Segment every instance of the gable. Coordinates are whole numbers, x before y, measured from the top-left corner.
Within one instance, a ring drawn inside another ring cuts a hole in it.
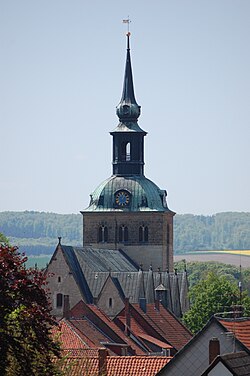
[[[114,317],[123,309],[124,305],[124,293],[122,297],[122,291],[120,291],[121,288],[117,278],[113,278],[109,276],[106,281],[101,291],[97,300],[96,305],[110,317],[112,318]]]
[[[242,343],[227,335],[227,331],[213,316],[205,327],[182,348],[169,363],[158,375],[165,375],[178,376],[182,375],[189,376],[199,376],[209,367],[209,342],[211,338],[216,337],[220,340],[220,350],[221,354],[231,353],[235,349],[236,353],[245,349],[245,347]]]
[[[233,376],[233,373],[230,371],[228,369],[220,360],[207,374],[207,376]]]
[[[65,258],[62,248],[58,246],[55,251],[51,259],[46,271],[46,279],[48,283],[47,287],[48,287],[50,297],[52,306],[52,314],[58,317],[62,317],[63,313],[63,295],[69,295],[69,303],[72,308],[77,302],[83,298],[80,290],[71,271],[71,269]],[[62,297],[61,306],[58,306],[57,301],[57,297],[60,293]]]

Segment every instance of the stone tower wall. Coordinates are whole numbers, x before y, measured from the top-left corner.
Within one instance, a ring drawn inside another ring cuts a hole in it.
[[[101,248],[121,249],[129,255],[138,265],[142,263],[144,268],[148,268],[152,264],[154,271],[159,267],[163,270],[169,269],[171,272],[173,269],[173,217],[174,213],[170,212],[124,212],[83,212],[83,246],[91,246]],[[98,228],[103,225],[108,227],[108,242],[98,242]],[[139,242],[139,227],[143,225],[148,227],[148,242]],[[119,227],[123,225],[128,228],[128,241],[124,242],[119,242]]]

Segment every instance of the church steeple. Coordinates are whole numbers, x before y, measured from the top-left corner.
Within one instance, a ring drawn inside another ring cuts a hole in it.
[[[120,121],[123,122],[132,121],[136,121],[140,115],[140,107],[137,103],[135,98],[133,82],[132,68],[131,64],[130,51],[130,34],[128,31],[127,36],[127,52],[125,70],[123,89],[121,100],[117,107],[116,111]]]
[[[147,133],[139,127],[137,120],[140,115],[140,107],[137,103],[135,98],[133,80],[130,52],[130,34],[128,31],[127,36],[127,49],[125,69],[123,88],[121,100],[120,101],[116,108],[116,112],[120,122],[114,131],[109,133],[113,136],[113,175],[128,176],[139,175],[143,175],[144,165],[144,137]]]

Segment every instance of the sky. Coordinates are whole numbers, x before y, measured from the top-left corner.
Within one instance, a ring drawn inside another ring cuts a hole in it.
[[[112,174],[112,138],[109,133],[119,124],[115,109],[121,98],[126,52],[126,25],[121,20],[130,18],[131,52],[136,100],[141,106],[140,127],[148,132],[145,141],[145,176],[167,191],[169,208],[179,214],[187,213],[208,215],[229,211],[250,212],[250,47],[250,0],[244,0],[109,0],[1,0],[0,5],[0,126],[1,163],[0,186],[0,211],[18,211],[29,210],[62,213],[78,213],[89,205],[89,196],[101,182]]]

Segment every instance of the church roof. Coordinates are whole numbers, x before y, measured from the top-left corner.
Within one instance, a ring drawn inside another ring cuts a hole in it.
[[[106,249],[102,249],[86,247],[83,248],[79,247],[71,247],[71,252],[75,253],[82,270],[86,271],[86,269],[96,272],[102,272],[121,271],[126,272],[137,271],[138,267],[120,250]],[[66,246],[62,246],[63,248]]]
[[[166,191],[161,189],[154,183],[143,175],[139,176],[115,176],[113,175],[101,183],[91,195],[91,199],[89,207],[83,211],[85,212],[92,211],[98,212],[105,211],[122,211],[126,210],[134,212],[143,211],[170,211],[167,206],[166,199]],[[131,203],[129,207],[123,208],[121,209],[114,206],[114,201],[115,193],[121,189],[126,190],[131,194]]]
[[[167,293],[168,308],[174,312],[179,317],[182,312],[182,306],[183,302],[179,299],[182,294],[182,289],[186,287],[183,282],[185,279],[182,273],[161,272],[143,271],[126,255],[121,250],[101,249],[95,249],[87,247],[82,248],[62,245],[60,244],[61,249],[67,262],[84,298],[88,303],[92,303],[94,297],[98,297],[108,277],[116,278],[119,285],[123,292],[125,297],[130,297],[130,303],[137,303],[140,298],[146,298],[148,303],[153,303],[155,298],[155,291],[161,283],[165,288]]]

